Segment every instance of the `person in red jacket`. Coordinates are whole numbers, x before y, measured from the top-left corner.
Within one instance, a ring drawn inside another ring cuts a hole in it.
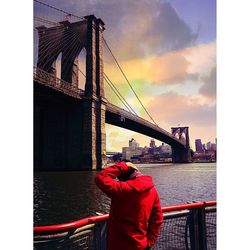
[[[153,182],[152,177],[143,175],[141,173],[136,166],[129,162],[119,162],[112,166],[108,167],[97,174],[95,180],[97,185],[107,196],[111,198],[111,204],[109,216],[108,236],[107,245],[107,250],[142,250],[150,248],[155,244],[160,232],[161,225],[163,220],[163,216],[161,208],[159,196]]]

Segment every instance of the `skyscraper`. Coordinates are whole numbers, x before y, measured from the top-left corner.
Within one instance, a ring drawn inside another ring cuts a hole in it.
[[[195,142],[195,148],[196,152],[201,152],[202,150],[202,144],[201,139],[196,139]]]

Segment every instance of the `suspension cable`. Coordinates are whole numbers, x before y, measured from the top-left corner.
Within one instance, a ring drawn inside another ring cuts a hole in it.
[[[104,71],[104,79],[108,84],[113,91],[122,103],[128,110],[130,113],[131,111],[137,116],[138,116],[134,110],[132,108],[126,101],[115,86],[105,73]],[[81,71],[79,67],[77,67],[79,72],[86,78],[86,75]],[[116,92],[117,90],[117,94]]]
[[[126,80],[126,81],[130,87],[137,99],[143,108],[144,110],[156,126],[158,126],[157,124],[152,117],[148,112],[145,107],[142,103],[138,96],[134,90],[125,74],[121,67],[116,58],[112,52],[105,39],[104,38],[103,36],[103,40],[108,49],[116,63],[122,74]]]
[[[134,110],[124,98],[117,88],[115,86],[110,79],[105,73],[104,71],[104,78],[108,84],[109,84],[112,89],[125,106],[127,107],[128,111],[133,113],[137,116],[138,116],[136,112]],[[113,90],[114,87],[115,90]],[[116,94],[117,91],[118,94]]]
[[[47,24],[52,25],[62,25],[60,23],[52,21],[47,20],[41,17],[35,16],[33,17],[34,21]]]
[[[61,9],[57,8],[53,6],[37,0],[34,0],[34,2],[36,2],[40,4],[56,10],[65,14],[70,15],[77,18],[82,19],[84,19],[84,17],[80,17],[76,15],[72,14]]]

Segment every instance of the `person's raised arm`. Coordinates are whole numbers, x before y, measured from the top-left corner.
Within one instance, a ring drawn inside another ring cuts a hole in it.
[[[95,178],[95,182],[98,187],[105,193],[110,197],[122,191],[126,190],[127,185],[123,185],[126,183],[118,182],[115,179],[119,176],[120,176],[124,174],[128,171],[129,166],[127,166],[125,162],[119,162],[112,166],[108,167],[97,174]]]

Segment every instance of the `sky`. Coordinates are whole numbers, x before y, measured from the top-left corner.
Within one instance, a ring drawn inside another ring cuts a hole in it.
[[[134,89],[149,113],[160,127],[168,131],[174,126],[189,126],[191,145],[195,150],[194,139],[201,139],[203,143],[210,141],[215,143],[216,133],[216,0],[210,0],[115,0],[77,0],[73,1],[63,0],[46,0],[42,1],[79,16],[83,16],[93,14],[104,21],[105,25],[104,38],[108,43]],[[144,118],[149,119],[115,64],[106,48],[104,48],[104,71],[138,114]],[[121,151],[122,147],[128,146],[128,142],[132,137],[142,146],[149,146],[150,138],[134,132],[106,124],[107,151]],[[105,91],[107,99],[118,106],[123,107],[107,84]],[[156,141],[157,146],[162,142]]]

